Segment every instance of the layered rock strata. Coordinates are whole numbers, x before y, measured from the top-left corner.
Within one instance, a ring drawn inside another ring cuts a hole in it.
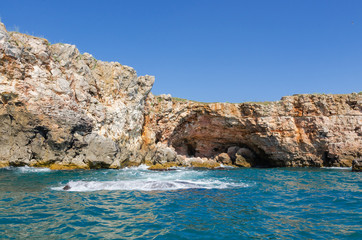
[[[308,94],[283,97],[280,101],[274,102],[233,104],[229,103],[199,103],[170,97],[166,95],[158,96],[150,96],[147,101],[147,115],[145,129],[154,134],[151,142],[159,148],[169,148],[170,153],[158,162],[154,159],[159,164],[170,162],[186,162],[196,158],[200,161],[204,159],[221,163],[247,167],[260,166],[285,167],[320,166],[351,166],[354,159],[361,157],[362,137],[362,95],[356,93],[343,95]]]
[[[360,94],[335,95],[301,95],[284,97],[280,101],[268,103],[244,103],[240,104],[220,103],[201,103],[174,98],[168,95],[154,96],[150,93],[155,78],[151,76],[138,76],[133,68],[114,62],[105,62],[97,60],[87,53],[82,54],[71,44],[50,44],[47,40],[15,32],[7,32],[4,25],[0,23],[0,167],[9,166],[43,166],[55,169],[92,168],[117,168],[145,163],[151,165],[153,169],[162,169],[176,166],[205,167],[215,168],[221,165],[230,165],[247,167],[262,166],[351,166],[352,160],[361,157],[362,135],[362,102]]]

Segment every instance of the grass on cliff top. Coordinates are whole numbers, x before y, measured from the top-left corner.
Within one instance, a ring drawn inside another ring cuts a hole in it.
[[[185,102],[189,101],[189,100],[181,98],[176,97],[172,97],[172,100],[178,102]]]
[[[320,95],[325,96],[327,95],[342,96],[354,94],[362,95],[362,92],[353,92],[351,93],[344,93],[340,94],[332,93],[312,93],[296,94],[291,95],[294,96],[309,96],[313,95],[320,96]]]
[[[172,97],[172,100],[176,102],[190,102],[202,104],[213,104],[218,103],[235,104],[241,104],[239,103],[234,103],[226,101],[227,102],[202,102],[191,100],[175,97]],[[241,102],[243,103],[260,104],[266,105],[271,103],[273,102]]]
[[[177,102],[190,102],[204,104],[208,104],[208,102],[201,102],[193,100],[183,99],[185,98],[172,97],[172,101]]]
[[[189,102],[201,104],[206,104],[217,103],[215,102],[202,102],[193,100],[183,99],[185,98],[172,97],[172,101],[177,102]]]
[[[261,102],[243,102],[243,104],[254,104],[265,105],[269,105],[275,102],[273,101],[263,101]]]
[[[241,104],[239,103],[232,103],[227,101],[225,102],[202,102],[191,100],[175,97],[172,97],[172,100],[175,102],[190,102],[202,104],[208,104],[219,103],[236,104]],[[251,104],[255,104],[268,105],[274,102],[268,101],[266,101],[264,102],[244,102],[242,103]],[[160,99],[159,101],[161,101]]]
[[[175,102],[189,102],[201,104],[207,104],[220,103],[239,104],[253,104],[266,105],[270,105],[274,103],[278,103],[281,101],[271,101],[253,102],[243,102],[239,103],[221,102],[201,102],[192,100],[184,99],[185,98],[172,97],[172,101]],[[318,93],[314,93],[312,94],[295,94],[292,96],[309,95],[330,95],[330,94]],[[155,95],[159,103],[163,101],[163,98],[159,96]],[[349,95],[347,94],[331,94],[333,95]],[[362,91],[360,92],[359,92],[356,94],[362,95]]]
[[[190,102],[202,104],[209,104],[206,102],[200,102],[192,100],[184,99],[185,98],[172,97],[172,101],[175,102]],[[156,98],[159,103],[163,101],[164,99],[162,97],[155,95]]]
[[[40,39],[46,42],[46,43],[49,47],[51,44],[44,36],[35,36],[28,33],[22,33],[18,31],[8,31],[8,33],[11,37],[15,34],[24,35],[28,37],[30,37],[34,39]],[[19,41],[15,41],[18,39],[12,39],[10,40],[18,46],[21,46],[19,45],[24,44],[24,42]],[[25,47],[32,47],[29,45],[25,45]],[[21,44],[18,43],[20,42]]]

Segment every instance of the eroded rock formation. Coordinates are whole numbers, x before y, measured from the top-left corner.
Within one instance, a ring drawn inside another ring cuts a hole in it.
[[[357,172],[362,172],[362,159],[355,159],[354,161],[353,159],[352,166],[352,171]]]
[[[202,158],[213,159],[224,164],[232,161],[232,164],[242,166],[291,166],[295,167],[306,166],[351,166],[352,160],[361,156],[362,138],[362,94],[355,94],[338,95],[310,94],[284,97],[278,102],[233,104],[227,103],[200,103],[163,96],[150,96],[147,103],[148,117],[146,123],[146,129],[151,129],[154,133],[154,141],[156,145],[168,146],[176,152],[177,159],[194,158]],[[231,159],[226,158],[225,152]]]
[[[114,62],[107,62],[97,61],[88,53],[80,54],[75,46],[67,44],[50,44],[47,40],[13,32],[7,32],[3,24],[0,25],[0,166],[13,165],[48,166],[54,168],[117,168],[121,166],[140,164],[142,160],[140,149],[142,142],[141,136],[144,119],[144,106],[145,100],[153,85],[154,77],[148,76],[137,77],[135,70],[130,67]]]
[[[89,168],[117,168],[144,163],[151,165],[155,170],[174,166],[217,167],[221,164],[247,167],[260,166],[351,166],[352,160],[361,157],[362,135],[362,107],[360,94],[334,95],[301,95],[285,97],[280,101],[268,103],[244,103],[240,104],[218,103],[201,103],[173,98],[168,95],[154,96],[150,93],[154,80],[152,76],[138,77],[134,69],[115,62],[96,61],[89,53],[80,54],[75,46],[67,44],[50,44],[47,40],[18,33],[6,31],[4,25],[0,23],[0,166],[44,166],[56,169]]]

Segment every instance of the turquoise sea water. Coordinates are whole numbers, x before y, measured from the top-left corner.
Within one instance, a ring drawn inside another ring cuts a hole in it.
[[[55,171],[23,167],[0,169],[0,239],[7,239],[362,239],[362,175],[347,169],[322,169],[298,168],[199,170],[181,169],[165,172],[150,171],[143,167],[117,170],[65,171]],[[61,189],[67,184],[72,188],[68,192]]]

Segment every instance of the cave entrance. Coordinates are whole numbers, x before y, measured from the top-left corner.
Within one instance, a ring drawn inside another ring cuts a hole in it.
[[[191,144],[186,144],[187,154],[188,156],[193,157],[196,155],[196,151],[195,147]]]
[[[240,142],[234,142],[220,141],[221,139],[194,139],[182,139],[172,143],[173,148],[174,147],[177,154],[182,155],[189,157],[199,157],[203,158],[216,159],[219,154],[223,153],[227,153],[234,164],[236,160],[236,155],[240,149],[239,155],[240,154],[248,152],[253,156],[251,157],[252,167],[269,167],[271,166],[269,158],[261,148],[250,143]]]
[[[253,139],[253,132],[246,128],[245,124],[241,124],[237,118],[213,115],[209,115],[208,113],[202,113],[197,112],[192,114],[191,114],[186,118],[174,129],[172,134],[168,140],[168,144],[174,148],[178,155],[214,159],[222,153],[227,153],[230,147],[244,148],[248,149],[254,154],[256,159],[254,162],[256,166],[270,166],[269,161],[270,159],[258,142]]]

